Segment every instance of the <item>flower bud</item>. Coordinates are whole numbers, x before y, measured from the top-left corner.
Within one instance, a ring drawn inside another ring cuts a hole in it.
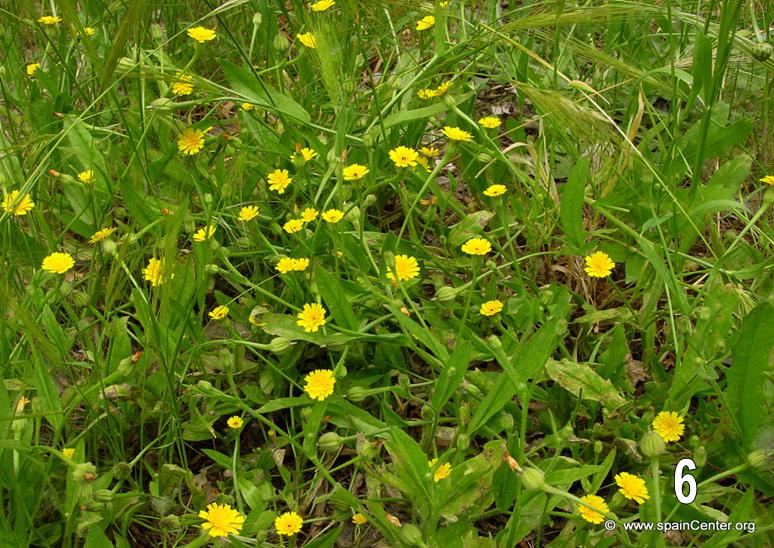
[[[209,263],[205,265],[205,272],[211,275],[216,275],[219,271],[220,269],[218,265],[213,263]]]
[[[762,451],[757,450],[752,452],[747,455],[747,463],[752,467],[756,469],[761,469],[765,467],[769,459],[767,455]]]
[[[410,391],[410,380],[408,376],[408,375],[402,373],[398,375],[398,385],[403,389],[407,391],[407,392]]]
[[[289,43],[287,39],[283,33],[277,33],[273,39],[272,46],[275,50],[279,52],[286,51],[289,47]]]
[[[262,21],[262,14],[259,12],[255,12],[252,18],[252,23],[255,27],[259,27],[261,25]]]
[[[343,444],[343,438],[335,432],[327,432],[320,436],[317,443],[318,447],[323,451],[333,453],[338,451]]]
[[[705,446],[700,446],[695,449],[693,453],[693,458],[694,462],[698,468],[702,468],[706,464],[707,458],[707,454]]]
[[[347,396],[350,401],[356,402],[360,402],[366,399],[369,395],[369,391],[366,389],[359,386],[352,386],[347,392]]]
[[[401,532],[401,537],[404,542],[409,546],[426,546],[422,539],[422,535],[420,529],[415,525],[411,523],[407,523],[402,527]]]
[[[523,469],[521,475],[522,485],[528,490],[542,490],[546,485],[544,480],[545,476],[544,472],[537,468],[531,466]]]
[[[470,443],[470,436],[465,433],[459,433],[456,440],[456,445],[457,449],[461,451],[465,451],[469,447]]]
[[[269,350],[275,354],[279,355],[283,354],[289,350],[293,341],[285,337],[280,336],[272,339],[269,343]]]
[[[443,100],[446,105],[450,108],[452,108],[456,107],[456,101],[452,94],[448,93],[444,95]]]
[[[108,489],[99,489],[94,492],[94,499],[100,502],[105,503],[111,502],[113,500],[114,492]]]
[[[648,431],[643,437],[640,442],[640,451],[646,456],[652,458],[657,457],[665,452],[665,444],[660,435],[653,431]]]
[[[114,240],[110,239],[106,239],[101,242],[103,252],[109,255],[113,256],[117,256],[117,244]]]
[[[460,292],[461,291],[450,286],[444,286],[436,291],[435,299],[441,302],[447,302],[453,300],[457,297]]]
[[[377,441],[369,441],[362,432],[358,432],[356,442],[356,450],[358,455],[370,459],[372,459],[379,455],[379,445]]]
[[[771,57],[773,48],[770,44],[761,42],[753,45],[751,53],[752,57],[757,60],[762,62],[767,60]]]
[[[130,476],[131,468],[128,463],[122,461],[115,464],[112,468],[111,472],[116,479],[126,479]]]
[[[388,521],[393,525],[397,527],[402,527],[402,524],[399,519],[395,516],[391,514],[386,514],[385,516]]]
[[[97,470],[95,466],[90,462],[85,463],[77,464],[73,473],[73,478],[76,482],[80,483],[91,482],[97,478]]]
[[[173,112],[175,105],[175,101],[168,98],[163,97],[153,100],[148,106],[148,108],[158,112]]]

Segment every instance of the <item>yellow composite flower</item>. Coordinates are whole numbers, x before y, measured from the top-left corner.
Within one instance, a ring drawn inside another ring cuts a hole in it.
[[[297,316],[297,325],[304,328],[304,332],[317,332],[321,326],[325,325],[326,321],[325,317],[326,311],[321,304],[315,303],[304,304],[303,309]]]
[[[472,255],[484,255],[490,252],[492,249],[491,243],[485,239],[481,238],[473,238],[465,242],[461,247],[462,251],[467,254]]]
[[[296,233],[302,230],[304,225],[303,219],[291,219],[284,224],[283,228],[286,232],[291,234]]]
[[[305,208],[301,213],[301,219],[305,222],[310,222],[314,220],[319,216],[319,211],[314,208]]]
[[[41,68],[41,64],[37,63],[31,63],[26,66],[26,72],[28,76],[34,76],[35,73]]]
[[[96,181],[96,177],[93,170],[85,170],[78,173],[77,177],[79,181],[85,184],[92,184]]]
[[[497,314],[503,310],[503,303],[499,300],[495,299],[482,303],[480,307],[480,314],[486,316],[492,316]]]
[[[360,513],[354,513],[351,520],[354,525],[362,525],[367,524],[368,520],[364,514]]]
[[[274,523],[277,534],[281,536],[287,536],[289,537],[301,531],[303,522],[303,520],[300,515],[292,511],[284,513],[276,518]]]
[[[395,256],[395,262],[394,273],[390,268],[387,273],[386,276],[395,283],[397,276],[397,280],[403,281],[415,278],[419,275],[420,269],[417,259],[412,256],[404,255]]]
[[[324,11],[330,8],[335,5],[335,0],[318,0],[310,5],[310,7],[313,11],[320,12]]]
[[[418,90],[417,95],[422,99],[427,100],[433,98],[437,96],[437,93],[435,89],[425,88]]]
[[[607,254],[600,251],[598,251],[584,258],[586,264],[585,271],[590,277],[596,277],[603,278],[610,275],[615,266],[615,264]]]
[[[315,150],[314,150],[310,148],[306,147],[300,149],[300,153],[306,163],[312,160],[319,155],[318,154]]]
[[[461,141],[468,142],[472,140],[472,135],[468,132],[461,129],[458,127],[446,126],[442,129],[442,133],[449,139],[453,141]]]
[[[297,259],[293,259],[293,271],[304,271],[309,265],[311,261],[307,258],[301,258]]]
[[[649,497],[648,490],[644,479],[626,472],[623,472],[616,475],[614,479],[619,488],[620,493],[626,498],[635,501],[639,504],[644,503]]]
[[[72,459],[75,453],[75,449],[73,448],[62,448],[62,453],[66,458],[71,459]]]
[[[370,170],[365,166],[356,163],[347,166],[343,168],[342,172],[344,180],[351,181],[358,180],[365,176]]]
[[[431,28],[435,23],[435,19],[433,15],[429,15],[424,17],[417,22],[416,29],[418,31],[423,31]]]
[[[308,33],[297,34],[297,37],[303,45],[312,49],[316,49],[317,46],[315,36],[310,32],[306,32]]]
[[[277,169],[267,176],[269,184],[269,190],[275,191],[279,194],[283,194],[288,186],[292,183],[292,179],[289,175],[288,170],[282,169]]]
[[[662,411],[656,416],[652,422],[653,430],[666,442],[678,441],[684,433],[684,418],[675,412]]]
[[[209,226],[203,227],[196,231],[192,239],[197,242],[203,242],[212,238],[216,231],[216,227],[213,225],[207,225]]]
[[[193,84],[193,79],[191,75],[181,73],[176,74],[176,79],[171,86],[171,90],[174,95],[181,96],[190,95],[192,92],[194,87]]]
[[[600,497],[596,495],[585,495],[579,499],[596,510],[580,505],[578,507],[578,512],[583,519],[591,523],[596,524],[602,523],[604,519],[604,514],[609,512],[609,508],[604,500]]]
[[[145,280],[150,282],[151,286],[155,287],[160,285],[167,279],[171,279],[175,276],[165,276],[164,271],[164,261],[154,258],[150,258],[148,264],[143,270],[143,275]]]
[[[290,272],[295,270],[295,259],[285,257],[279,260],[275,266],[276,270],[283,274]]]
[[[490,116],[486,116],[478,120],[478,123],[482,126],[486,128],[492,129],[500,127],[501,123],[500,119],[496,117]]]
[[[201,151],[204,145],[204,135],[210,128],[204,130],[200,130],[193,128],[186,128],[181,134],[178,141],[178,148],[181,153],[185,155],[193,155]]]
[[[305,376],[305,382],[304,391],[308,394],[310,398],[321,401],[325,400],[329,396],[333,393],[336,380],[332,370],[315,370]]]
[[[441,96],[445,94],[451,86],[451,81],[441,83],[435,90],[437,96]]]
[[[389,155],[391,159],[397,167],[413,167],[417,165],[418,152],[412,148],[403,146],[399,146],[389,151]]]
[[[38,20],[39,23],[46,25],[53,26],[51,25],[56,25],[62,21],[61,17],[57,16],[41,16]]]
[[[244,111],[250,111],[254,109],[254,105],[251,103],[247,102],[243,102],[242,104],[241,102],[240,108]]]
[[[422,154],[428,158],[433,158],[437,157],[440,153],[440,151],[438,148],[431,146],[427,147],[422,147],[420,150]]]
[[[111,227],[109,228],[103,228],[94,233],[89,240],[89,244],[94,244],[107,238],[117,231],[117,227]]]
[[[219,320],[223,319],[228,316],[229,312],[229,307],[224,305],[219,305],[210,311],[208,315],[211,319],[215,320]]]
[[[342,220],[344,216],[343,212],[337,209],[329,209],[322,213],[322,218],[325,222],[333,224],[337,223]]]
[[[448,463],[443,463],[435,470],[433,478],[434,482],[437,483],[441,480],[449,477],[452,470],[452,466]],[[437,462],[438,458],[434,458],[427,462],[429,467],[434,468]]]
[[[19,190],[14,190],[7,194],[2,201],[2,209],[15,216],[24,216],[31,210],[34,208],[35,204],[28,193],[23,195],[22,196]]]
[[[187,30],[187,35],[194,40],[199,43],[204,43],[212,40],[216,38],[216,30],[200,26],[196,26]]]
[[[96,29],[92,27],[88,26],[85,26],[84,28],[84,32],[86,35],[87,36],[92,36],[96,33]]]
[[[247,222],[255,218],[259,215],[259,208],[256,206],[245,206],[240,209],[238,216],[239,220]]]
[[[768,175],[759,179],[759,181],[767,184],[770,185],[774,186],[774,175]]]
[[[210,537],[226,537],[230,534],[239,534],[246,518],[240,513],[229,505],[225,504],[212,503],[207,506],[207,511],[201,510],[198,516],[206,521],[200,526],[206,531]]]
[[[499,184],[494,184],[489,186],[485,189],[484,194],[489,197],[498,197],[506,193],[507,189],[505,185]]]
[[[68,253],[58,252],[54,252],[45,257],[42,263],[42,269],[48,272],[59,274],[63,274],[72,268],[75,263],[74,258]]]
[[[238,429],[242,427],[244,423],[242,418],[239,416],[234,416],[230,417],[227,421],[227,423],[228,427],[234,429]]]

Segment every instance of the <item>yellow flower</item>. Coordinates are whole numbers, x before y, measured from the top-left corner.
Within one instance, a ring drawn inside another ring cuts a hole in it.
[[[345,167],[342,172],[344,179],[349,181],[358,180],[365,176],[369,171],[368,167],[358,164],[352,164]]]
[[[433,158],[437,157],[440,153],[440,150],[432,146],[428,146],[430,147],[422,147],[420,150],[422,154],[428,158]]]
[[[589,276],[602,278],[607,276],[611,273],[615,266],[615,264],[606,253],[599,251],[585,257],[586,266],[585,271]]]
[[[292,181],[287,170],[283,169],[277,169],[269,174],[267,178],[270,185],[268,189],[279,192],[277,194],[283,194],[288,186],[292,183]]]
[[[308,33],[297,34],[297,37],[302,44],[307,47],[314,49],[317,47],[316,42],[315,36],[310,32],[306,32]]]
[[[652,422],[653,430],[666,442],[678,441],[684,433],[684,419],[675,412],[662,411],[656,416]]]
[[[187,128],[182,132],[178,142],[178,148],[181,153],[185,155],[192,155],[197,153],[204,147],[204,134],[210,129],[204,130],[200,130],[193,128]]]
[[[275,267],[277,271],[278,271],[282,274],[295,270],[295,260],[291,258],[283,258],[279,260]]]
[[[427,172],[431,171],[429,163],[427,158],[423,156],[419,156],[417,159],[417,163],[424,168]]]
[[[300,149],[301,156],[302,156],[305,162],[308,162],[318,156],[317,152],[310,148],[305,147]]]
[[[240,209],[238,217],[241,221],[245,221],[245,222],[249,221],[253,219],[259,215],[259,208],[256,206],[245,206]]]
[[[224,305],[219,305],[209,312],[209,317],[214,320],[220,320],[225,318],[229,313],[229,307]]]
[[[320,12],[324,11],[335,5],[335,0],[320,0],[315,2],[310,6],[313,11]]]
[[[197,242],[203,242],[212,238],[216,231],[216,227],[213,225],[209,225],[206,227],[204,227],[197,230],[192,239]]]
[[[403,281],[415,278],[419,275],[420,269],[417,259],[412,256],[402,255],[395,256],[395,261],[394,274],[392,270],[388,270],[386,277],[395,283],[397,277],[398,280]]]
[[[151,286],[155,287],[161,285],[165,279],[171,279],[175,276],[164,276],[164,265],[163,261],[155,258],[151,258],[148,263],[148,264],[143,270],[144,279],[150,282]]]
[[[431,28],[435,24],[435,20],[434,16],[430,15],[424,17],[417,22],[416,31],[423,31]]]
[[[247,102],[243,102],[240,106],[243,111],[250,111],[254,109],[254,105],[251,103]]]
[[[505,185],[499,184],[495,184],[487,187],[488,188],[484,191],[484,195],[491,197],[497,197],[502,195],[506,193],[507,189]]]
[[[640,477],[624,472],[623,472],[616,475],[614,479],[619,488],[619,490],[625,498],[636,501],[638,504],[642,504],[645,500],[650,499],[645,481]]]
[[[311,208],[305,208],[301,213],[301,219],[305,222],[310,222],[314,220],[318,217],[319,213],[317,209]]]
[[[39,23],[50,26],[55,25],[61,22],[61,17],[57,16],[41,16],[38,20]]]
[[[436,484],[441,480],[449,477],[451,473],[452,467],[449,463],[443,463],[435,470],[433,479]],[[435,467],[437,462],[437,458],[433,458],[427,463],[431,468]]]
[[[465,242],[461,247],[462,251],[467,254],[472,255],[484,255],[490,252],[492,248],[490,242],[485,239],[479,238],[473,238]]]
[[[207,507],[207,511],[199,511],[199,517],[205,520],[201,527],[207,532],[210,537],[226,537],[230,534],[239,534],[246,518],[240,513],[227,504],[210,503]]]
[[[308,258],[293,259],[293,271],[304,271],[308,267],[310,262]]]
[[[39,63],[31,63],[26,66],[26,71],[27,75],[32,76],[42,67]]]
[[[313,399],[323,401],[334,392],[334,387],[336,380],[332,370],[315,370],[305,376],[305,382],[304,391]]]
[[[453,141],[463,141],[468,142],[472,140],[472,135],[458,127],[445,126],[442,130],[442,133],[449,139]]]
[[[301,531],[303,522],[301,516],[295,512],[287,512],[277,517],[274,522],[277,534],[281,536],[291,536]]]
[[[174,95],[181,96],[188,95],[192,93],[193,89],[192,76],[188,75],[189,74],[178,73],[176,77],[176,81],[171,85],[171,90]]]
[[[774,186],[774,175],[768,175],[758,180],[761,182]]]
[[[364,514],[360,513],[355,513],[352,517],[352,523],[356,525],[363,525],[368,522],[368,520]]]
[[[71,459],[72,459],[75,453],[75,449],[73,448],[62,448],[62,453],[66,458]]]
[[[96,33],[96,29],[92,27],[88,26],[84,27],[84,32],[86,35],[87,36],[92,36]]]
[[[86,170],[76,174],[79,181],[85,184],[93,184],[96,180],[96,178],[93,170]]]
[[[451,86],[451,82],[443,82],[436,88],[435,92],[437,96],[441,96],[445,94]]]
[[[296,233],[302,230],[305,222],[301,219],[291,219],[284,224],[283,228],[286,232],[291,234]]]
[[[391,159],[397,167],[413,167],[417,165],[416,158],[417,160],[418,155],[417,151],[410,147],[400,146],[389,151],[389,155]]]
[[[239,416],[231,416],[227,421],[227,426],[233,429],[238,429],[242,427],[243,425],[243,419]]]
[[[420,89],[417,93],[420,98],[426,100],[431,99],[437,96],[438,95],[436,90],[427,88],[423,88],[425,89]]]
[[[298,313],[297,318],[297,325],[304,328],[304,332],[317,332],[321,326],[325,325],[326,322],[325,317],[326,311],[323,306],[317,303],[310,304],[304,304],[302,312]]]
[[[480,118],[477,122],[482,126],[486,128],[492,129],[497,128],[502,124],[499,118],[490,116]]]
[[[199,43],[203,43],[215,39],[216,35],[216,30],[198,26],[187,30],[187,35],[194,40]]]
[[[34,208],[35,204],[31,199],[30,194],[25,194],[20,197],[20,191],[15,190],[7,194],[3,200],[2,207],[5,211],[15,216],[21,216],[25,215]]]
[[[497,314],[503,310],[503,303],[499,300],[495,299],[482,303],[480,307],[480,314],[486,316],[492,316]]]
[[[89,244],[94,244],[100,241],[104,240],[114,233],[118,229],[115,227],[110,228],[104,228],[99,230],[93,234],[89,240]]]
[[[72,256],[69,253],[55,252],[44,258],[42,265],[42,269],[48,272],[59,274],[63,274],[69,270],[74,266],[75,262]]]
[[[604,513],[609,513],[609,509],[603,498],[596,495],[585,495],[579,499],[596,510],[593,510],[585,506],[580,505],[578,509],[580,516],[585,520],[591,523],[596,524],[602,523],[604,519]]]
[[[337,209],[330,209],[325,211],[322,215],[322,219],[327,222],[333,224],[337,223],[342,220],[344,216],[343,212]]]

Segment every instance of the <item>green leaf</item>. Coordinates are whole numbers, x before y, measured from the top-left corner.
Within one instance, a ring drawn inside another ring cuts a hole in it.
[[[389,128],[394,126],[401,125],[420,120],[424,120],[442,113],[446,112],[449,108],[444,101],[440,101],[425,107],[417,109],[399,111],[388,116],[384,119],[382,124],[384,128]],[[454,96],[454,100],[459,104],[470,98],[471,93],[466,93],[458,96]]]
[[[460,246],[469,239],[480,235],[484,228],[492,217],[494,217],[494,213],[486,210],[482,210],[467,215],[459,222],[452,227],[449,233],[448,240],[450,244],[455,247]]]
[[[321,295],[331,313],[337,325],[341,326],[353,331],[358,331],[358,321],[354,314],[351,303],[338,280],[322,267],[316,267],[314,274],[317,285]]]
[[[563,191],[561,201],[560,218],[564,232],[567,237],[567,243],[571,246],[572,252],[583,253],[585,238],[585,233],[583,225],[583,204],[586,180],[588,176],[589,158],[582,158],[571,170],[566,184]]]
[[[448,361],[442,370],[435,384],[432,401],[432,406],[436,411],[440,411],[460,384],[464,377],[467,370],[472,352],[471,344],[467,341],[458,344]]]
[[[577,397],[587,400],[597,401],[603,404],[608,410],[612,410],[624,404],[625,400],[618,392],[611,382],[601,377],[587,364],[564,359],[560,361],[550,360],[546,366],[546,371],[550,378],[563,388]]]
[[[389,432],[389,437],[385,442],[385,447],[392,457],[397,476],[405,483],[409,491],[405,494],[410,497],[415,505],[418,512],[427,507],[430,496],[425,476],[429,471],[428,460],[421,448],[408,434],[398,429],[394,429]]]

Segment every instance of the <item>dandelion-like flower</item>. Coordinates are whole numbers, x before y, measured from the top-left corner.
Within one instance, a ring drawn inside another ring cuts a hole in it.
[[[431,146],[427,147],[422,147],[420,150],[422,154],[428,158],[433,158],[437,157],[440,153],[440,151],[438,148]]]
[[[229,307],[224,305],[219,305],[210,311],[208,315],[211,319],[215,320],[219,320],[223,319],[227,317],[229,313]]]
[[[303,522],[303,520],[299,514],[292,512],[287,512],[277,517],[274,522],[277,534],[281,536],[291,536],[301,531]]]
[[[28,76],[34,76],[35,73],[41,68],[41,64],[37,63],[32,63],[27,65],[26,66],[26,72]]]
[[[389,155],[391,159],[397,167],[413,167],[417,165],[418,152],[412,148],[403,146],[399,146],[389,151]]]
[[[351,181],[358,180],[365,176],[369,171],[368,167],[358,164],[352,164],[343,168],[342,173],[345,180]]]
[[[173,94],[177,96],[181,96],[190,95],[193,90],[192,76],[187,74],[178,73],[175,80],[171,86],[171,90]]]
[[[774,186],[774,175],[768,175],[759,179],[759,181],[765,183],[769,185]]]
[[[386,276],[395,283],[397,277],[397,280],[403,281],[415,278],[419,275],[420,269],[417,259],[412,256],[403,255],[395,256],[395,262],[394,273],[393,269],[389,269]]]
[[[254,109],[254,105],[251,103],[247,102],[243,102],[242,104],[241,102],[240,108],[244,111],[250,111]]]
[[[443,463],[435,470],[433,478],[434,482],[437,483],[441,480],[449,477],[452,470],[452,466],[448,463]],[[435,467],[438,459],[434,458],[427,462],[430,468]]]
[[[310,7],[313,11],[320,12],[325,11],[335,5],[335,0],[318,0],[310,5]]]
[[[297,316],[297,325],[304,328],[304,332],[317,332],[321,326],[325,325],[326,321],[325,317],[326,311],[321,304],[315,303],[304,304],[303,309]]]
[[[63,448],[62,451],[63,456],[64,456],[69,459],[72,459],[75,453],[75,449],[73,448]]]
[[[208,225],[208,226],[201,228],[194,233],[193,240],[197,242],[203,242],[212,238],[216,231],[216,227],[213,225]]]
[[[61,17],[57,16],[41,16],[38,20],[38,22],[44,25],[51,26],[56,25],[62,21]]]
[[[578,512],[583,519],[591,523],[596,524],[602,523],[604,519],[604,514],[609,512],[609,508],[604,500],[600,497],[596,495],[585,495],[579,499],[594,509],[586,507],[588,506],[579,505]]]
[[[314,220],[319,216],[319,211],[314,208],[305,208],[301,213],[301,219],[305,222],[310,222]]]
[[[442,130],[442,133],[449,139],[453,141],[460,141],[467,142],[472,141],[472,135],[468,132],[463,130],[458,127],[445,126]]]
[[[418,96],[422,99],[426,100],[434,98],[438,95],[435,89],[425,88],[424,89],[420,89],[417,93]]]
[[[295,271],[304,271],[309,265],[311,261],[307,258],[293,259],[294,264],[292,269]]]
[[[305,162],[308,162],[312,160],[319,155],[318,154],[315,150],[314,150],[310,148],[306,147],[300,149],[300,153]]]
[[[486,116],[478,120],[478,123],[485,128],[492,129],[500,127],[501,123],[500,119],[496,117],[490,116]]]
[[[490,252],[492,249],[491,243],[485,239],[481,238],[473,238],[465,242],[461,247],[462,251],[467,254],[472,255],[484,255]]]
[[[216,38],[216,30],[200,26],[196,26],[187,30],[187,35],[194,40],[199,43],[204,43],[212,40]]]
[[[684,418],[675,412],[662,411],[656,416],[652,422],[653,430],[666,442],[678,441],[684,433]]]
[[[42,269],[48,272],[59,274],[63,274],[72,268],[75,263],[74,258],[68,253],[58,252],[54,252],[45,257],[42,263]]]
[[[242,427],[244,423],[242,418],[236,415],[231,417],[227,420],[227,424],[229,428],[234,429],[238,429]]]
[[[322,218],[325,222],[333,224],[337,223],[342,220],[344,216],[343,212],[337,209],[329,209],[322,214]]]
[[[226,537],[230,534],[239,534],[246,518],[240,513],[227,504],[210,503],[207,507],[206,511],[203,510],[199,512],[199,517],[205,520],[201,527],[206,531],[210,537]]]
[[[626,472],[623,472],[616,475],[614,479],[619,488],[620,493],[626,498],[635,501],[639,504],[641,504],[650,497],[644,479]]]
[[[360,513],[354,513],[351,520],[354,525],[362,525],[367,524],[368,520],[364,514]]]
[[[193,155],[201,151],[204,145],[204,136],[207,130],[200,130],[193,128],[186,128],[181,134],[178,140],[178,148],[179,152],[185,155]]]
[[[239,220],[247,222],[255,218],[259,215],[259,208],[256,206],[245,206],[240,209],[238,216]]]
[[[174,276],[164,276],[164,265],[163,261],[155,258],[151,258],[148,263],[148,264],[143,270],[144,279],[150,283],[154,287],[161,285],[166,279],[170,279]]]
[[[276,270],[282,274],[284,274],[295,270],[295,260],[291,258],[281,258],[275,266]]]
[[[304,226],[304,222],[303,219],[292,219],[288,221],[283,225],[283,230],[290,234],[296,233],[302,230]]]
[[[503,303],[499,300],[495,299],[482,303],[480,307],[480,314],[486,316],[493,316],[497,314],[503,310]]]
[[[316,49],[317,46],[315,36],[310,32],[306,32],[308,33],[297,34],[297,37],[303,45],[312,49]]]
[[[596,252],[584,258],[586,264],[585,271],[589,276],[602,278],[610,275],[615,266],[615,264],[607,254],[600,251]]]
[[[88,26],[87,26],[83,29],[86,36],[90,37],[94,35],[96,33],[96,29],[92,27]]]
[[[305,383],[304,390],[312,399],[322,401],[333,393],[336,380],[332,370],[315,370],[305,376]]]
[[[269,190],[275,191],[279,194],[283,194],[288,186],[293,182],[289,174],[288,170],[282,169],[277,169],[266,176],[269,183]]]
[[[498,197],[506,193],[507,189],[506,185],[498,184],[494,184],[489,186],[485,190],[483,194],[489,197]]]
[[[110,236],[117,231],[117,227],[110,227],[104,228],[99,230],[93,234],[89,240],[89,244],[94,244],[104,240]]]
[[[418,31],[423,31],[431,28],[435,23],[435,19],[433,15],[429,15],[424,17],[417,22],[416,29]]]
[[[93,170],[85,170],[78,173],[77,176],[78,180],[84,184],[92,184],[96,181],[96,177]]]
[[[23,195],[18,190],[14,190],[5,196],[2,202],[2,209],[15,216],[24,216],[31,210],[34,208],[35,204],[28,193]]]

